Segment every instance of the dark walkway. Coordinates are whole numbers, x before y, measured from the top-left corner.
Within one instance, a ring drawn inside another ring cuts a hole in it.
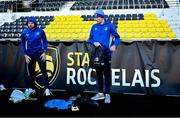
[[[58,111],[55,109],[50,109],[44,108],[44,104],[47,100],[56,98],[57,99],[67,99],[71,96],[73,95],[77,95],[77,93],[73,92],[72,93],[68,92],[53,92],[54,96],[52,97],[46,98],[40,95],[38,95],[39,97],[37,101],[24,101],[20,103],[16,104],[13,103],[9,101],[9,98],[11,91],[3,91],[5,92],[0,92],[0,116],[74,116],[72,117],[79,116],[131,116],[180,116],[180,98],[178,97],[156,96],[128,95],[116,94],[112,94],[112,104],[104,104],[103,101],[99,101],[99,108],[95,105],[90,104],[86,103],[81,103],[82,99],[77,100],[77,104],[80,110],[81,111],[73,111],[69,110],[63,111]],[[84,98],[88,97],[89,99],[93,94],[91,93],[86,93],[82,94],[83,99]]]

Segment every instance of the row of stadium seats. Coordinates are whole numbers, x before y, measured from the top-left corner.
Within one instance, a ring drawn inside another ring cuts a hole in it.
[[[5,21],[4,25],[0,26],[0,27],[5,26],[12,26],[17,24],[20,25],[25,25],[27,21],[28,16],[25,17],[24,16],[20,17],[20,18],[15,20],[15,21],[10,23],[6,22]],[[46,22],[46,23],[50,22],[54,20],[54,16],[35,16],[35,17],[37,21],[38,23],[39,21],[39,24]]]
[[[109,15],[105,15],[105,19],[108,20],[112,20],[110,21],[114,20],[112,21],[125,20],[144,20],[144,15],[142,14],[125,14],[127,15],[123,14],[119,15],[121,14],[114,14],[116,15],[111,14]],[[82,17],[83,17],[85,21],[94,20],[95,16],[93,15],[82,15]]]
[[[151,14],[143,14],[145,15],[139,14],[135,14],[138,16],[143,16],[144,18],[144,20],[118,20],[116,25],[117,25],[117,30],[121,37],[122,38],[166,38],[166,37],[170,38],[174,38],[176,37],[174,33],[170,27],[169,26],[166,20],[158,20],[157,15],[153,13]],[[81,17],[79,16],[56,16],[54,17],[54,21],[49,24],[45,29],[45,31],[49,40],[64,39],[83,39],[87,40],[92,25],[96,23],[96,21],[89,19],[90,20],[85,20],[83,19],[88,17],[90,18],[94,16],[88,15],[82,15]],[[121,16],[116,14],[116,17]],[[110,21],[113,22],[114,24],[114,21]]]
[[[135,9],[148,8],[146,9],[151,8],[169,8],[169,7],[166,1],[164,0],[109,0],[103,1],[89,0],[91,1],[87,0],[84,0],[80,1],[76,1],[70,9],[73,10],[94,10],[98,8],[107,9]]]
[[[98,8],[107,9],[135,9],[148,8],[146,9],[153,8],[169,8],[169,6],[165,0],[98,0],[100,1],[92,0],[76,0],[76,2],[74,3],[70,9],[73,10],[94,10]],[[73,0],[60,0],[62,1],[56,0],[44,0],[41,4],[37,3],[38,2],[32,4],[32,9],[38,11],[59,11],[63,5],[69,1],[75,1]],[[10,1],[1,1],[0,4],[0,12],[7,12],[8,9],[10,9],[16,12],[21,11],[23,9],[18,7],[22,7],[22,0],[12,1],[8,0]]]
[[[157,15],[153,13],[151,14],[144,14],[144,20],[138,21],[139,20],[127,21],[119,21],[118,26],[118,31],[123,39],[124,37],[129,38],[139,38],[141,37],[146,38],[150,37],[155,38],[167,38],[165,37],[171,38],[175,38],[175,34],[174,33],[169,26],[166,20],[158,20]],[[133,34],[134,32],[134,36]]]
[[[0,38],[17,38],[23,30],[27,28],[26,24],[28,16],[25,17],[23,16],[21,17],[20,18],[15,20],[15,21],[10,23],[6,22],[1,26],[0,27]],[[42,28],[43,29],[47,26],[45,25],[49,25],[51,21],[52,22],[54,20],[54,16],[35,16],[35,17],[37,21],[38,26]]]
[[[140,34],[144,34],[141,36],[144,38],[152,37],[153,38],[164,38],[166,37],[171,38],[175,38],[175,35],[171,29],[166,21],[167,20],[158,20],[160,21],[152,20],[153,21],[149,20],[143,20],[146,22],[140,21],[141,22],[136,21],[128,22],[129,21],[124,22],[120,21],[118,25],[118,31],[122,38],[131,38],[136,37],[134,38],[139,38],[141,37]]]
[[[62,1],[56,0],[43,0],[43,1],[40,5],[38,2],[32,3],[32,9],[38,11],[59,11],[59,10],[67,1],[71,1],[69,0],[60,0]],[[23,5],[23,0],[18,0],[14,1],[11,0],[7,1],[0,1],[0,12],[7,12],[8,9],[10,9],[16,12],[22,12],[23,8],[22,9]]]
[[[0,12],[7,12],[8,9],[11,9],[12,5],[18,2],[14,1],[0,1]]]
[[[67,3],[69,1],[75,1],[73,0],[43,0],[43,2],[41,4],[35,5],[35,10],[38,11],[58,11],[62,8],[63,4],[64,6],[66,2]]]
[[[62,2],[58,1],[56,2],[43,2],[42,4],[38,5],[39,6],[34,9],[37,11],[59,11],[61,8],[66,2]]]
[[[175,34],[172,32],[167,33],[165,32],[156,32],[152,33],[119,33],[121,38],[124,39],[144,39],[142,38],[146,39],[157,38],[163,38],[161,39],[168,38],[175,38]],[[89,33],[48,33],[45,35],[49,38],[47,39],[52,41],[61,40],[69,41],[73,40],[79,40],[83,41],[81,40],[87,41],[88,37],[89,37]]]
[[[74,1],[79,1],[77,0],[43,0],[43,2],[61,2],[59,1],[63,2]]]
[[[95,16],[91,15],[86,15],[78,16],[80,15],[75,16],[71,15],[73,16],[39,16],[41,17],[36,16],[36,18],[40,27],[43,28],[46,33],[48,40],[61,40],[63,39],[68,41],[69,40],[75,39],[80,40],[87,40],[89,36],[90,28],[91,30],[92,25],[96,23],[97,22],[91,19],[85,20],[85,18],[91,18]],[[175,38],[176,36],[168,24],[169,23],[165,20],[159,20],[156,15],[157,14],[151,13],[153,14],[137,14],[136,15],[144,18],[144,20],[138,20],[140,19],[134,20],[124,20],[116,19],[115,21],[114,18],[118,18],[121,17],[122,14],[107,15],[108,18],[111,17],[113,18],[111,21],[115,26],[116,27],[119,34],[120,34],[121,38],[171,38]],[[19,36],[23,29],[24,29],[28,26],[25,25],[27,17],[21,17],[15,21],[11,23],[5,23],[1,26],[0,27],[0,38],[16,38]],[[123,14],[123,16],[128,16],[124,14]],[[134,14],[130,14],[132,16],[136,14]]]

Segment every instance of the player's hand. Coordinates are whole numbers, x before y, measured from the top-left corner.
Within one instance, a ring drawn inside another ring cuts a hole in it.
[[[94,42],[94,44],[97,48],[98,47],[102,45],[98,42]]]
[[[112,52],[116,51],[116,49],[115,45],[114,45],[110,47],[110,49]]]
[[[41,61],[45,61],[46,60],[46,56],[45,52],[40,56],[41,60]]]
[[[25,60],[27,64],[29,64],[31,59],[28,55],[25,55]]]

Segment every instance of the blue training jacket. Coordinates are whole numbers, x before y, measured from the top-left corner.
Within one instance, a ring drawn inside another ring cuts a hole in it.
[[[97,23],[92,26],[88,42],[92,43],[93,44],[95,43],[93,42],[98,42],[103,46],[107,48],[108,48],[107,53],[107,55],[111,56],[112,54],[112,52],[110,50],[110,46],[115,45],[116,49],[117,48],[120,42],[120,36],[118,34],[116,29],[113,24],[112,25],[110,21],[105,21],[104,24],[101,24]],[[114,44],[110,44],[112,43],[111,40],[111,35],[113,35],[115,39]]]
[[[33,29],[28,28],[24,30],[21,34],[21,45],[24,56],[25,54],[29,55],[32,55],[36,53],[41,54],[44,52],[48,51],[47,50],[48,43],[47,40],[45,33],[41,28],[37,27],[37,22],[35,18],[33,17],[29,17],[27,20],[27,24],[29,20],[30,21],[34,23],[35,24],[35,28]]]

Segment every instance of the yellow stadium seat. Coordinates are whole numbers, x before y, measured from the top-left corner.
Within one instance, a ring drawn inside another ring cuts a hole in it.
[[[125,24],[132,24],[131,20],[127,20],[126,19]]]
[[[66,25],[66,28],[69,29],[70,29],[72,25]]]
[[[137,28],[139,27],[139,24],[132,24],[132,27]]]
[[[76,29],[75,28],[74,33],[78,33],[81,32],[81,29]]]
[[[129,27],[127,28],[132,27],[130,23],[125,24],[125,27]]]
[[[59,25],[59,26],[63,24],[63,22],[59,21],[58,20],[57,25]]]
[[[51,25],[57,25],[57,22],[53,21],[55,22],[51,22]]]
[[[139,24],[139,20],[132,20],[131,23],[134,24]]]
[[[78,29],[80,27],[77,25],[72,25],[73,30],[74,29]]]
[[[76,21],[82,21],[84,19],[80,17],[82,16],[76,16],[78,17],[74,17],[73,20]]]
[[[59,25],[53,25],[53,28],[58,29],[59,27]]]
[[[126,32],[132,32],[132,28],[126,28]]]
[[[141,33],[134,33],[134,38],[141,38]]]
[[[55,32],[54,29],[48,29],[48,31],[47,29],[48,33],[54,33]]]
[[[149,13],[144,13],[144,17],[150,17],[152,15]]]
[[[125,23],[130,23],[131,25],[132,21],[130,20],[126,20]]]
[[[141,23],[138,25],[142,28],[143,28],[147,27],[145,23]]]
[[[87,25],[83,28],[90,29],[92,28],[92,25]]]
[[[131,33],[126,33],[126,38],[133,38],[133,34]]]
[[[159,34],[160,33],[154,32],[150,34],[152,38],[159,38]]]
[[[154,13],[145,13],[144,16],[144,20],[125,20],[123,21],[119,20],[117,26],[118,33],[119,33],[121,38],[166,38],[166,37],[171,38],[175,38],[176,36],[172,30],[169,26],[167,21],[165,20],[158,20],[157,15]],[[96,23],[96,21],[83,21],[83,18],[79,15],[74,15],[68,16],[55,16],[53,21],[48,25],[46,27],[44,30],[45,31],[48,38],[49,39],[79,39],[87,40],[89,38],[89,34],[92,27],[92,25]]]
[[[149,33],[142,33],[142,38],[150,38],[150,37]]]
[[[63,38],[63,34],[62,33],[58,33],[57,35],[57,39],[62,39]]]
[[[139,24],[146,24],[145,20],[139,20]]]
[[[72,33],[72,36],[70,36],[74,39],[76,39],[80,36],[79,35],[78,33]]]
[[[154,13],[151,14],[151,19],[157,19],[157,15]]]
[[[154,24],[147,24],[147,27],[152,28],[154,27]]]
[[[157,20],[152,20],[153,24],[159,24],[159,21]]]
[[[80,23],[82,22],[77,21],[73,24],[78,25],[82,24]]]
[[[74,29],[68,29],[70,30],[67,32],[72,33],[74,32]]]
[[[54,32],[56,33],[60,33],[61,31],[61,29],[55,29]]]
[[[84,29],[84,25],[79,25],[80,30],[81,29]]]
[[[68,29],[62,29],[61,32],[63,33],[67,33],[68,31]]]
[[[152,24],[154,22],[151,20],[146,20],[144,21],[148,24]]]
[[[82,29],[88,29],[90,26],[86,24],[81,26],[84,28]],[[79,29],[81,27],[80,25]],[[91,25],[91,27],[92,27],[92,26]]]
[[[159,35],[160,38],[167,38],[167,34],[164,32],[160,32]]]
[[[167,27],[163,29],[165,30],[163,31],[167,32],[171,32],[172,31],[170,27]]]
[[[146,28],[141,28],[142,33],[143,32],[147,32],[147,28],[145,27]]]
[[[72,17],[71,16],[67,16],[66,19],[66,21],[72,21]]]
[[[86,33],[80,33],[79,36],[80,39],[86,39]]]
[[[166,28],[170,26],[167,24],[161,24],[163,28]]]
[[[118,25],[120,26],[125,24],[125,22],[123,21],[118,21]]]
[[[59,28],[62,29],[66,28],[66,25],[60,25]]]
[[[56,33],[51,33],[49,36],[50,39],[56,39]]]
[[[48,25],[47,24],[46,29],[51,29],[52,27],[52,25]]]
[[[160,28],[162,26],[159,24],[155,24],[153,25],[157,28]]]
[[[63,34],[65,39],[70,39],[71,37],[71,33],[65,33]]]
[[[136,33],[141,31],[141,29],[139,28],[134,28],[134,32],[136,32]]]
[[[167,37],[170,38],[176,38],[176,34],[175,36],[174,32],[171,32],[167,34]]]
[[[65,17],[61,17],[60,20],[62,21],[66,21],[66,18]]]
[[[92,22],[90,21],[86,21],[86,24],[91,25],[92,25]]]
[[[153,20],[158,20],[157,16],[153,17],[150,18]]]
[[[82,29],[82,31],[80,32],[89,33],[90,31],[90,29]]]
[[[125,33],[119,33],[120,37],[121,38],[125,38]]]
[[[69,23],[68,21],[63,21],[63,25],[67,26]]]
[[[145,16],[144,18],[145,20],[149,20],[153,18],[150,16]]]
[[[163,28],[156,28],[156,31],[159,32],[164,32]]]
[[[162,24],[168,24],[166,20],[160,20],[158,21]]]
[[[156,31],[155,28],[149,28],[149,30],[148,28],[149,32],[155,32]]]
[[[84,24],[84,21],[79,21],[80,24]]]
[[[85,38],[88,39],[90,34],[89,33],[85,33]]]
[[[68,25],[72,25],[76,23],[74,21],[70,21]]]
[[[118,28],[118,32],[121,33],[125,32],[125,29],[123,28]]]
[[[123,24],[118,24],[118,27],[123,28],[126,26]]]

